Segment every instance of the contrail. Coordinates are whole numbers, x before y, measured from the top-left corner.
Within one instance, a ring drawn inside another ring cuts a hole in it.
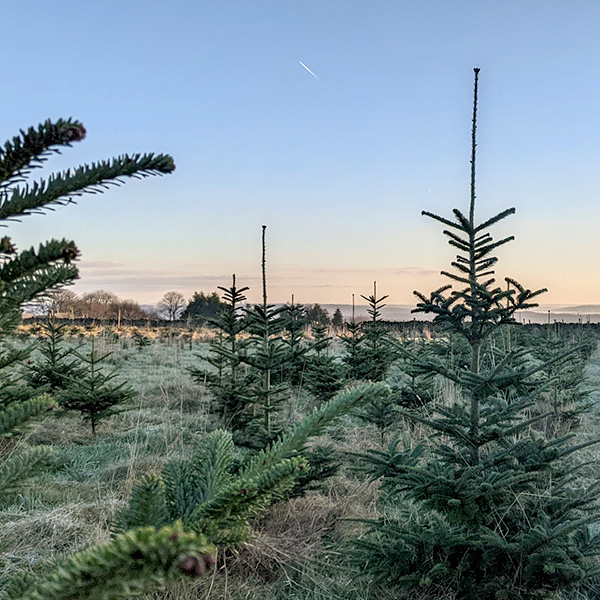
[[[306,66],[302,61],[298,61],[301,66],[312,75],[315,79],[319,80],[319,78],[315,75],[313,71]]]

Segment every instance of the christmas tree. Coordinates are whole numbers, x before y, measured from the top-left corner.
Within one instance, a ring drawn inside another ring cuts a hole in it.
[[[550,598],[554,593],[574,590],[598,574],[599,537],[592,534],[589,525],[597,516],[597,489],[573,489],[577,467],[567,459],[585,444],[576,446],[570,436],[547,438],[533,426],[546,416],[529,412],[543,386],[536,377],[549,363],[564,358],[564,354],[533,365],[526,349],[514,349],[493,365],[483,364],[481,354],[484,343],[499,328],[514,321],[514,313],[535,306],[535,300],[544,290],[530,291],[511,278],[509,288],[500,288],[494,279],[495,251],[513,239],[512,235],[495,241],[488,230],[516,211],[511,207],[480,223],[476,220],[475,170],[478,85],[479,69],[475,69],[475,85],[473,109],[470,202],[467,215],[455,208],[454,221],[428,212],[422,213],[443,224],[450,244],[459,251],[451,272],[442,272],[452,282],[427,296],[417,292],[417,310],[435,315],[435,320],[466,340],[471,351],[468,369],[456,369],[436,361],[427,362],[428,368],[453,382],[462,393],[458,401],[436,404],[430,416],[404,410],[404,416],[429,427],[433,436],[432,445],[392,442],[386,451],[371,451],[364,460],[373,477],[382,477],[383,500],[381,517],[370,522],[370,533],[356,544],[366,575],[401,589],[410,597],[426,591],[432,594],[453,592],[456,598],[473,600]]]

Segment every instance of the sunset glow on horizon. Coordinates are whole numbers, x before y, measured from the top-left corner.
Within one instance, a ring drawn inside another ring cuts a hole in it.
[[[82,253],[81,278],[72,288],[77,294],[99,289],[154,305],[166,291],[177,290],[189,298],[194,291],[213,292],[236,274],[240,285],[250,286],[249,301],[260,299],[260,231],[266,223],[269,299],[278,304],[294,298],[301,303],[346,304],[371,292],[374,279],[390,304],[414,304],[413,289],[428,293],[448,282],[440,273],[456,257],[439,224],[420,215],[424,209],[452,219],[452,208],[468,208],[472,67],[481,66],[477,174],[477,213],[480,221],[511,205],[518,211],[496,227],[496,239],[515,234],[515,241],[499,250],[498,281],[509,275],[531,289],[549,288],[540,302],[559,305],[600,304],[600,111],[600,43],[597,33],[600,5],[589,0],[572,7],[559,2],[449,3],[379,3],[376,8],[357,2],[244,3],[146,2],[143,12],[113,0],[98,5],[14,3],[4,8],[5,47],[21,49],[6,65],[5,109],[0,117],[3,140],[45,119],[72,116],[84,122],[87,139],[55,157],[35,176],[128,152],[163,152],[173,154],[177,168],[173,175],[123,184],[45,215],[27,217],[7,231],[21,249],[49,238],[74,239]]]

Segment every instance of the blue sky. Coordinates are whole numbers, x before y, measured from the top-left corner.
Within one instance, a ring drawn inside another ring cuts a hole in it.
[[[294,295],[301,302],[349,303],[352,294],[370,294],[373,279],[393,303],[411,303],[413,288],[426,292],[444,283],[438,272],[454,257],[437,224],[420,216],[423,209],[446,214],[468,203],[472,67],[481,66],[478,174],[479,213],[482,218],[513,205],[518,214],[497,227],[497,236],[514,233],[518,240],[501,251],[498,276],[511,275],[530,287],[549,287],[546,303],[600,303],[600,36],[600,4],[592,1],[336,1],[121,2],[23,1],[3,4],[3,110],[0,117],[0,140],[47,118],[76,117],[87,127],[88,138],[49,162],[50,171],[127,152],[169,152],[178,166],[173,176],[130,182],[101,196],[88,196],[45,217],[29,217],[9,230],[20,247],[51,237],[75,238],[83,254],[78,292],[101,288],[150,304],[172,288],[190,296],[194,290],[212,291],[236,273],[240,284],[251,286],[250,300],[260,298],[260,225],[268,224],[270,298],[277,303]],[[319,78],[312,77],[298,62],[306,64]]]

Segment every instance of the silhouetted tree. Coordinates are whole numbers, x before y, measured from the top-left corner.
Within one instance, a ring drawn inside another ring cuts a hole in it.
[[[203,292],[194,292],[193,296],[182,313],[180,319],[190,321],[198,325],[204,325],[214,319],[218,318],[221,312],[226,306],[221,300],[217,292],[206,294]]]
[[[161,300],[157,304],[158,313],[167,320],[173,322],[178,318],[186,305],[184,296],[181,293],[174,291],[166,292]]]

